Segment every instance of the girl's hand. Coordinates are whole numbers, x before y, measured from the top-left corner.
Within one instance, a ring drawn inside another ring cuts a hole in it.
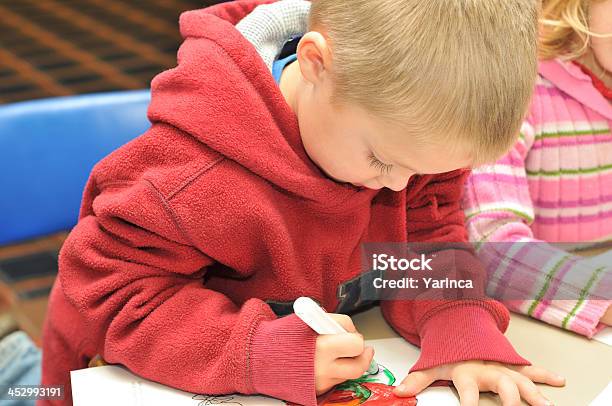
[[[315,384],[317,396],[326,392],[334,386],[347,380],[359,378],[367,370],[374,355],[373,347],[365,347],[363,336],[358,333],[350,317],[342,314],[329,313],[348,333],[343,334],[319,335],[316,340],[315,359]]]
[[[479,391],[491,391],[497,393],[500,397],[504,406],[514,406],[521,405],[521,397],[530,405],[537,406],[553,405],[539,391],[534,382],[543,383],[553,386],[564,386],[566,380],[540,367],[508,365],[496,362],[484,361],[465,361],[451,364],[447,364],[425,370],[410,373],[394,391],[397,396],[414,396],[426,388],[436,380],[452,380],[460,396],[461,406],[478,406]]]

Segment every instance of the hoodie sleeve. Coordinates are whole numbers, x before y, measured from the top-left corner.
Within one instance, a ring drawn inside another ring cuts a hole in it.
[[[407,340],[421,347],[421,355],[410,371],[422,370],[445,364],[469,360],[486,360],[519,365],[530,365],[529,361],[518,355],[504,335],[509,323],[509,312],[501,303],[485,298],[450,300],[432,296],[430,300],[422,297],[415,300],[389,300],[381,302],[382,312],[387,321]],[[409,199],[407,214],[408,242],[458,243],[456,249],[449,248],[438,252],[432,266],[453,262],[459,274],[468,275],[474,282],[475,286],[484,286],[484,268],[467,245],[467,234],[464,223],[464,216],[460,203],[462,190],[469,171],[459,170],[424,180],[413,200]]]
[[[63,245],[59,259],[59,276],[66,296],[87,319],[87,338],[95,342],[92,347],[108,362],[122,364],[135,373],[147,379],[190,392],[199,394],[260,393],[307,405],[315,405],[314,374],[314,355],[315,333],[295,316],[277,318],[267,304],[255,297],[239,305],[220,293],[206,288],[203,277],[214,261],[192,245],[177,224],[174,214],[153,184],[145,179],[127,182],[116,181],[98,184],[93,173],[87,184],[79,221]]]

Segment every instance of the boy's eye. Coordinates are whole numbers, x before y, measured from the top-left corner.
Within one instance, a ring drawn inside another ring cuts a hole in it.
[[[371,166],[378,169],[381,173],[382,174],[389,173],[391,170],[393,166],[389,164],[386,164],[382,162],[372,154],[370,154],[369,158],[370,162],[370,166]]]

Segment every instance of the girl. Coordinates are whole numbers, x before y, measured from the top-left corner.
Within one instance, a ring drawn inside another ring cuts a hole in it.
[[[504,301],[511,309],[560,327],[591,337],[604,326],[612,323],[612,301],[590,299],[594,297],[609,299],[612,264],[604,267],[543,242],[573,243],[574,248],[612,242],[612,104],[612,0],[549,0],[543,2],[539,73],[535,91],[519,140],[511,151],[495,164],[474,170],[466,185],[464,205],[471,240],[478,242],[477,248],[489,271],[489,294]],[[521,242],[521,244],[481,244],[484,242]]]

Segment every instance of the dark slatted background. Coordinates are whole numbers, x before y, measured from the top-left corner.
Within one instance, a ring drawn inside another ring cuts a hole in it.
[[[164,0],[0,0],[0,103],[4,103],[55,96],[126,89],[148,88],[151,79],[158,73],[175,65],[177,49],[181,39],[178,28],[178,16],[182,11],[204,7],[222,1]]]
[[[0,0],[0,104],[56,96],[130,89],[148,88],[151,80],[156,74],[176,65],[176,52],[181,41],[178,25],[178,16],[182,11],[200,8],[223,1],[214,0]],[[49,292],[57,272],[57,254],[67,234],[61,233],[29,242],[0,248],[0,336],[10,329],[9,316],[40,345],[41,331],[46,311]]]

